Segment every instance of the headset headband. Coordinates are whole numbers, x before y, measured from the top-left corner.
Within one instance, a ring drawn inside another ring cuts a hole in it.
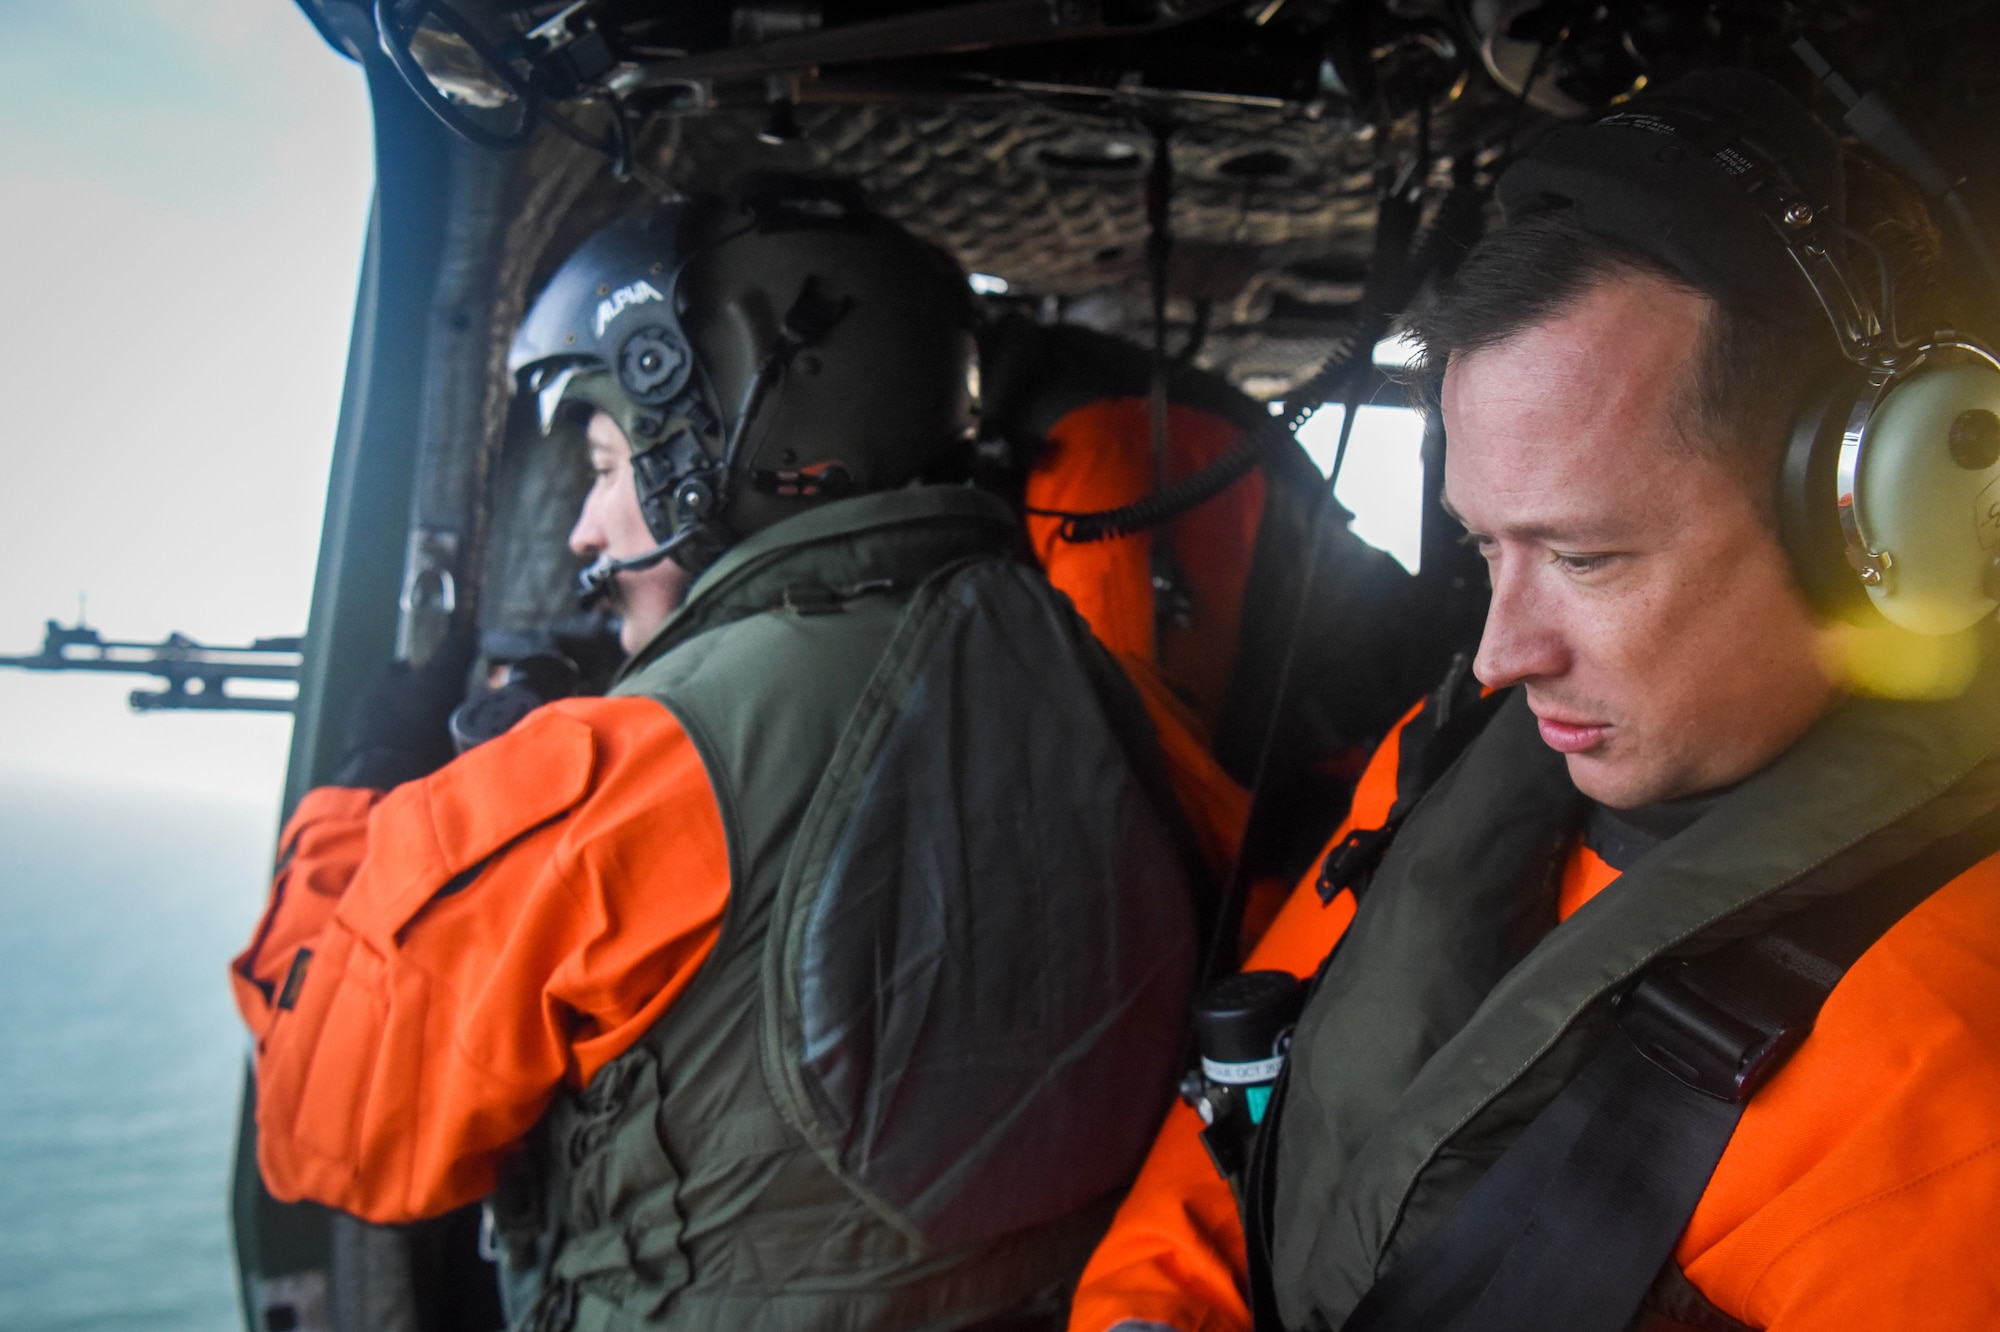
[[[1613,112],[1593,124],[1669,137],[1690,145],[1740,190],[1793,261],[1825,313],[1843,355],[1868,373],[1843,421],[1834,471],[1834,501],[1847,562],[1865,586],[1886,591],[1893,587],[1894,566],[1888,551],[1867,529],[1858,496],[1871,423],[1890,394],[1924,367],[1951,361],[1974,362],[2000,372],[2000,357],[1943,329],[1905,342],[1894,328],[1894,276],[1885,265],[1880,280],[1883,308],[1876,310],[1839,257],[1847,239],[1832,208],[1803,189],[1781,161],[1751,135],[1728,128],[1704,108],[1684,107],[1664,98],[1652,105]]]
[[[1812,198],[1780,161],[1750,135],[1731,132],[1712,116],[1663,101],[1642,108],[1612,112],[1592,127],[1624,128],[1687,142],[1732,182],[1761,217],[1797,267],[1827,317],[1843,356],[1861,366],[1875,367],[1900,349],[1885,345],[1887,311],[1877,311],[1850,276],[1840,256],[1846,242],[1838,211],[1829,200]]]
[[[1841,148],[1834,134],[1777,84],[1744,70],[1719,68],[1697,71],[1592,123],[1559,126],[1501,176],[1495,195],[1509,221],[1548,210],[1565,210],[1585,230],[1645,253],[1727,306],[1751,308],[1782,323],[1803,326],[1831,318],[1846,352],[1871,339],[1871,309],[1839,270],[1845,231],[1845,187]]]

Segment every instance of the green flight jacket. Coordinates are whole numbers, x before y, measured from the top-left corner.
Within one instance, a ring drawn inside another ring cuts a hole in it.
[[[654,697],[673,712],[701,754],[728,834],[732,885],[719,940],[694,982],[648,1034],[574,1096],[561,1096],[496,1202],[510,1275],[528,1267],[532,1307],[515,1324],[533,1328],[925,1329],[1052,1326],[1171,1095],[1198,949],[1192,876],[1173,818],[1161,805],[1152,734],[1123,678],[1041,573],[1013,558],[1019,528],[1003,504],[975,490],[937,487],[870,495],[821,507],[755,534],[703,574],[683,607],[624,669],[613,693]]]
[[[1364,895],[1357,915],[1318,979],[1294,1036],[1270,1182],[1272,1287],[1286,1327],[1338,1329],[1376,1279],[1442,1222],[1526,1126],[1589,1061],[1613,1027],[1612,998],[1658,957],[1707,952],[1791,912],[1885,874],[2000,805],[2000,680],[1988,672],[1961,698],[1939,703],[1845,702],[1774,762],[1733,789],[1691,826],[1646,854],[1604,891],[1558,925],[1555,904],[1563,864],[1585,807],[1561,757],[1541,742],[1524,696],[1512,697],[1413,809]]]

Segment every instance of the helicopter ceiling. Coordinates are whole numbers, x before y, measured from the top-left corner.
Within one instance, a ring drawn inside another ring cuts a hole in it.
[[[1991,97],[2000,36],[1988,4],[1952,3],[1911,7],[1838,0],[1612,0],[982,0],[944,5],[875,0],[749,0],[675,5],[637,0],[521,4],[489,0],[300,0],[325,33],[352,54],[385,49],[426,103],[467,136],[504,147],[545,126],[604,148],[616,167],[655,188],[709,189],[746,170],[801,170],[856,179],[879,208],[953,252],[995,300],[1146,341],[1162,271],[1173,344],[1258,397],[1282,397],[1309,378],[1355,322],[1381,198],[1396,187],[1421,191],[1428,217],[1460,164],[1475,163],[1480,180],[1550,119],[1586,112],[1704,62],[1757,63],[1797,81],[1784,47],[1806,32],[1880,83],[1921,68],[1919,120]],[[1172,240],[1164,270],[1148,265],[1159,254],[1161,222]],[[1171,194],[1149,217],[1148,192]]]

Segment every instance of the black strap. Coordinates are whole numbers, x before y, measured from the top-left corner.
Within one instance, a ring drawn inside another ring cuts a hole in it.
[[[1395,835],[1422,797],[1480,734],[1509,695],[1509,690],[1485,694],[1471,667],[1470,654],[1456,654],[1438,688],[1397,735],[1397,795],[1381,828],[1353,831],[1325,856],[1316,888],[1323,902],[1328,904],[1341,890],[1351,888],[1358,898],[1365,891]],[[1270,1230],[1277,1141],[1291,1067],[1288,1059],[1273,1088],[1267,1115],[1255,1139],[1240,1202],[1245,1226],[1248,1298],[1255,1332],[1272,1332],[1280,1328],[1270,1265],[1272,1246]],[[1332,958],[1331,952],[1319,965],[1308,990],[1308,1002]]]
[[[1274,1186],[1279,1125],[1284,1108],[1292,1062],[1287,1058],[1273,1087],[1265,1117],[1254,1139],[1240,1204],[1246,1243],[1246,1294],[1254,1332],[1282,1332],[1283,1324],[1278,1316],[1272,1267]],[[1314,989],[1325,970],[1324,960],[1312,983]]]
[[[1344,1325],[1344,1332],[1492,1330],[1522,1328],[1622,1332],[1698,1201],[1743,1109],[1698,1093],[1640,1055],[1631,1042],[1615,1039],[1527,1129],[1446,1222],[1374,1286]]]
[[[1471,669],[1471,657],[1462,653],[1455,656],[1439,689],[1426,699],[1423,709],[1405,724],[1398,736],[1397,795],[1381,827],[1351,831],[1324,859],[1316,890],[1326,904],[1344,889],[1352,889],[1357,897],[1364,893],[1399,829],[1423,796],[1482,731],[1508,695],[1505,690],[1485,695]]]
[[[1344,1332],[1620,1332],[1629,1325],[1700,1199],[1748,1101],[1806,1035],[1827,995],[1866,948],[1937,889],[2000,848],[2000,813],[1995,813],[1860,888],[1787,916],[1771,927],[1702,957],[1670,959],[1648,970],[1618,1001],[1618,1033],[1496,1162],[1450,1217],[1380,1279],[1344,1324]]]

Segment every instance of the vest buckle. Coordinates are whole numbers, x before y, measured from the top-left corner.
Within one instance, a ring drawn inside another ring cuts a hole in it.
[[[1785,1061],[1810,1030],[1810,1021],[1796,1018],[1797,1004],[1787,1002],[1785,979],[1763,968],[1747,967],[1727,976],[1714,967],[1700,969],[1688,959],[1676,959],[1651,968],[1616,1001],[1620,1026],[1645,1058],[1696,1091],[1726,1103],[1745,1103]]]
[[[1323,904],[1328,904],[1344,889],[1352,888],[1360,896],[1386,852],[1401,819],[1393,818],[1380,828],[1353,830],[1325,857],[1316,887]]]

